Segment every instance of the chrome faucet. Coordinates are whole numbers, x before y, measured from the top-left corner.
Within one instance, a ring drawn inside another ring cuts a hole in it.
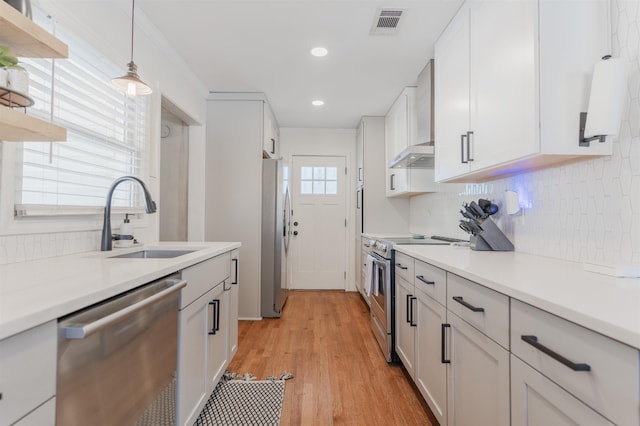
[[[111,214],[111,204],[114,191],[119,184],[125,181],[130,181],[137,182],[143,191],[145,202],[145,209],[146,213],[156,213],[156,205],[152,198],[143,181],[133,176],[124,176],[117,179],[112,183],[107,196],[103,223],[101,247],[101,251],[108,251],[112,250]]]

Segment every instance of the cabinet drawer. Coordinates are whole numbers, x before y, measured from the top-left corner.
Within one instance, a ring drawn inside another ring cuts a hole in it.
[[[401,252],[395,251],[395,275],[401,277],[410,283],[414,283],[414,258],[411,257]]]
[[[57,325],[55,320],[0,341],[0,392],[3,396],[0,400],[0,425],[5,426],[13,423],[55,395],[55,383],[57,352]],[[52,424],[54,420],[53,416],[47,424]]]
[[[182,291],[180,309],[182,309],[194,301],[202,295],[230,276],[230,269],[231,257],[230,252],[228,252],[190,267],[181,271],[181,277],[187,281],[187,285]]]
[[[573,426],[577,425],[600,426],[614,426],[613,424],[544,376],[511,354],[511,380],[512,426],[540,424],[558,426]]]
[[[448,272],[447,277],[447,308],[469,323],[505,348],[509,349],[509,300],[507,296]]]
[[[517,356],[589,406],[613,422],[620,425],[640,425],[639,403],[640,399],[638,382],[640,377],[639,364],[639,354],[637,350],[551,314],[516,300],[511,301],[511,332],[512,352]],[[576,364],[588,365],[589,371],[575,371],[569,366],[562,363],[556,355]],[[552,352],[546,353],[544,348],[537,348],[524,341],[522,336],[534,336],[538,344]]]
[[[446,305],[446,272],[443,270],[427,263],[417,260],[415,262],[415,283],[416,291],[420,291],[431,297],[443,305]]]

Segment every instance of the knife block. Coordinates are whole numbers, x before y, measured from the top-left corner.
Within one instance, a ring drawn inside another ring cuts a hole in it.
[[[511,242],[497,226],[489,216],[480,225],[483,231],[475,235],[470,237],[470,246],[472,250],[481,251],[514,251],[514,246]]]

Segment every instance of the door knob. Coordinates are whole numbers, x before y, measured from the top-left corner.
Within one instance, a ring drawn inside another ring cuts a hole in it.
[[[294,221],[293,226],[298,226],[298,222],[296,221]]]
[[[298,231],[293,231],[293,235],[296,236],[298,235]]]

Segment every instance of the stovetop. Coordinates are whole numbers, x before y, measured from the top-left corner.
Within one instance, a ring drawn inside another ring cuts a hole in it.
[[[414,238],[391,238],[383,240],[391,242],[395,245],[400,245],[398,244],[407,245],[447,245],[451,243],[449,242],[435,239],[427,238],[420,239]]]

